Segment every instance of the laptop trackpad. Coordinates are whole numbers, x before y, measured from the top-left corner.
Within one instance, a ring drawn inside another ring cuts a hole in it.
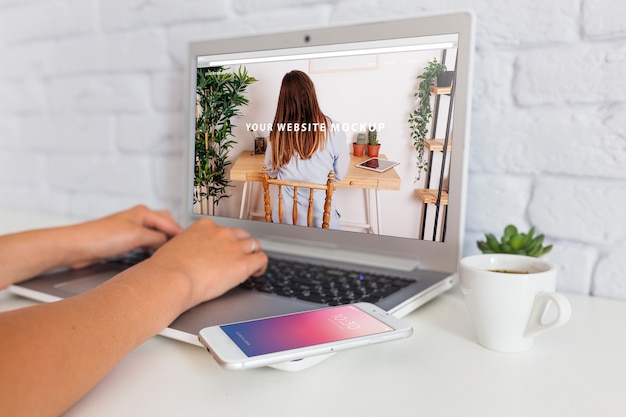
[[[236,288],[221,297],[199,305],[182,314],[168,327],[195,335],[202,329],[206,327],[284,314],[315,309],[321,307],[320,305],[300,300],[242,289]]]
[[[55,285],[54,286],[55,289],[60,289],[73,295],[80,294],[87,291],[92,289],[110,279],[115,273],[110,271],[99,273],[82,278],[65,281]]]

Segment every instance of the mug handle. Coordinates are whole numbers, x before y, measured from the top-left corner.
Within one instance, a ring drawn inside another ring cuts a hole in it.
[[[560,294],[556,293],[541,292],[536,295],[525,333],[525,337],[532,337],[546,330],[564,325],[568,322],[571,316],[571,306],[566,297]],[[551,301],[556,305],[558,314],[555,319],[547,323],[542,323],[542,318],[550,301]]]

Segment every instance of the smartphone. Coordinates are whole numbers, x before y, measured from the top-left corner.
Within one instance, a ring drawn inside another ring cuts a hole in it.
[[[199,333],[199,340],[223,368],[233,370],[240,370],[272,365],[335,352],[342,350],[405,338],[411,335],[413,330],[411,326],[371,303],[356,303],[278,316],[204,328]]]

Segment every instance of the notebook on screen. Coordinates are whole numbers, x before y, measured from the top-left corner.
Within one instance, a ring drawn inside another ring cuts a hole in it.
[[[453,286],[462,243],[468,141],[473,21],[469,12],[397,20],[192,43],[190,49],[186,137],[189,147],[184,174],[188,222],[209,215],[220,224],[246,228],[264,244],[273,274],[284,281],[280,284],[268,279],[250,281],[219,298],[184,313],[161,334],[197,345],[197,331],[206,326],[316,308],[325,305],[355,301],[365,283],[373,280],[366,299],[401,317]],[[306,129],[305,122],[298,126],[273,126],[282,76],[295,69],[308,75],[314,85],[321,110],[333,120],[325,128],[343,135],[350,162],[346,172],[333,184],[332,207],[341,214],[339,225],[329,229],[277,223],[275,218],[266,218],[262,178],[269,133],[273,129]],[[48,302],[80,293],[109,278],[126,266],[109,262],[76,271],[57,271],[11,287],[11,292]],[[424,69],[435,60],[455,72],[452,87],[431,93],[432,116],[427,141],[422,158],[428,162],[428,170],[419,172],[415,166],[419,154],[413,143],[411,116],[418,103],[415,96]],[[229,136],[207,142],[210,121],[205,110],[219,102],[215,90],[229,81],[247,84],[240,92],[246,102],[238,104]],[[381,158],[399,163],[382,173],[355,166],[370,156],[355,156],[352,142],[376,129]],[[322,283],[312,276],[334,277],[346,269],[351,275],[334,280],[354,281],[349,296],[337,295],[338,285]],[[282,264],[287,261],[304,262],[305,277],[287,279]],[[298,289],[283,288],[299,280]],[[334,287],[322,294],[320,288]],[[319,272],[320,266],[332,269]]]

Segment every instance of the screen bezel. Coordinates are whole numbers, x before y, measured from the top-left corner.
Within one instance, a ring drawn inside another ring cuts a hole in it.
[[[316,28],[226,39],[218,39],[190,43],[185,113],[188,117],[185,128],[185,139],[187,143],[187,175],[185,189],[186,220],[190,222],[206,216],[193,214],[191,194],[193,182],[195,114],[191,109],[195,108],[196,63],[198,56],[245,53],[263,50],[274,50],[314,46],[326,46],[338,44],[412,37],[444,35],[454,33],[459,35],[456,69],[454,132],[455,149],[450,154],[450,167],[449,200],[458,202],[447,207],[447,228],[445,242],[439,242],[369,234],[271,224],[257,221],[213,216],[213,220],[222,225],[245,228],[262,242],[265,249],[297,254],[303,246],[307,246],[307,255],[336,260],[344,260],[348,257],[367,265],[375,264],[404,270],[417,268],[456,272],[463,240],[467,170],[473,46],[473,15],[469,12],[452,13],[331,27]]]

